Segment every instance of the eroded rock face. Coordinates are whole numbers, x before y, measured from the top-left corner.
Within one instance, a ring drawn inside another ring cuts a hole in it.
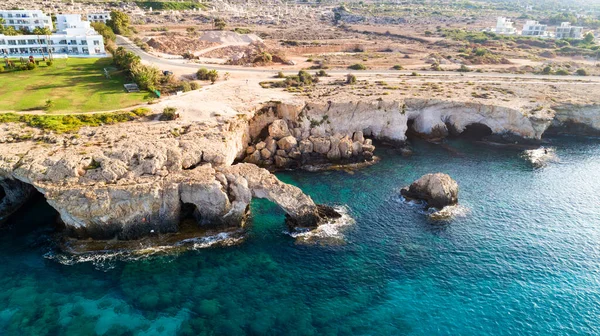
[[[446,206],[456,204],[458,201],[458,184],[449,175],[441,173],[436,173],[434,174],[428,174],[423,176],[414,182],[408,187],[402,188],[401,193],[403,196],[414,199],[426,200],[428,207],[434,207],[440,209]]]
[[[28,201],[34,192],[34,188],[32,186],[11,178],[0,178],[0,224],[7,220],[9,216],[19,209],[23,205]]]

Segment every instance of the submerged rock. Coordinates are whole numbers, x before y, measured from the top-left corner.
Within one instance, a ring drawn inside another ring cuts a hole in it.
[[[522,156],[528,161],[536,168],[540,168],[546,166],[548,162],[554,161],[558,160],[557,159],[554,148],[549,148],[541,147],[537,149],[527,150],[524,151]]]
[[[458,201],[458,192],[459,190],[457,182],[452,179],[449,175],[441,173],[437,173],[433,174],[426,174],[414,182],[408,187],[402,188],[401,193],[403,196],[414,199],[425,200],[429,207],[442,208],[449,205],[455,205]]]

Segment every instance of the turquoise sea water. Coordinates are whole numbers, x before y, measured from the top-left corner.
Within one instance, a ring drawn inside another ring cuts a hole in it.
[[[201,249],[174,255],[124,261],[116,259],[91,261],[65,265],[52,258],[52,213],[42,201],[12,219],[10,228],[0,231],[0,335],[514,335],[600,335],[600,139],[558,138],[551,140],[559,159],[538,170],[519,157],[519,150],[458,141],[450,142],[458,153],[425,143],[414,144],[415,155],[404,159],[394,149],[379,148],[380,164],[350,174],[342,171],[312,173],[296,172],[278,174],[281,179],[298,186],[320,203],[345,205],[356,222],[344,231],[344,244],[299,245],[285,233],[283,212],[267,201],[253,202],[252,227],[245,242],[237,246]],[[431,222],[419,207],[401,202],[398,189],[426,173],[439,171],[448,173],[460,183],[460,202],[467,212],[447,223]]]

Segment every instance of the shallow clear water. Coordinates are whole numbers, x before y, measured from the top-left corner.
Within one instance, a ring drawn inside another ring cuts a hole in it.
[[[344,232],[345,244],[301,245],[284,233],[283,212],[267,201],[253,202],[253,226],[245,243],[227,248],[208,248],[175,255],[126,261],[104,260],[66,265],[49,258],[51,221],[47,205],[40,203],[12,219],[12,228],[0,231],[0,335],[427,335],[600,335],[600,143],[598,139],[557,138],[552,144],[560,161],[536,170],[519,156],[520,151],[457,141],[450,144],[462,154],[454,154],[435,145],[416,143],[414,157],[404,158],[390,148],[377,150],[383,161],[376,165],[356,172],[282,173],[280,179],[299,186],[318,202],[345,205],[356,222]],[[439,171],[449,173],[460,184],[460,202],[469,212],[447,223],[431,222],[419,207],[400,202],[398,189],[424,174]]]

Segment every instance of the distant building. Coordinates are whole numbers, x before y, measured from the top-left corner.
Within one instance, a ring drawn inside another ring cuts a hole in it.
[[[90,22],[81,20],[81,15],[57,15],[57,33],[50,35],[27,35],[7,36],[0,34],[0,56],[17,57],[27,57],[31,55],[43,56],[51,53],[55,55],[82,56],[106,56],[104,45],[103,37],[90,27]]]
[[[24,29],[32,32],[35,28],[47,28],[53,31],[53,26],[52,21],[50,16],[45,15],[42,11],[38,10],[0,10],[0,18],[4,19],[5,23],[4,26],[6,27],[10,26],[17,30]]]
[[[530,21],[526,21],[521,34],[524,36],[548,36],[547,31],[546,33],[547,25],[541,24],[537,21],[528,20]]]
[[[582,38],[583,32],[583,27],[575,26],[571,26],[572,25],[568,22],[562,22],[560,26],[556,28],[555,38],[560,39],[573,38],[578,39]]]
[[[497,34],[508,35],[513,35],[517,33],[517,32],[513,25],[514,23],[510,20],[504,17],[498,17],[496,27],[491,29],[491,31]]]
[[[110,13],[106,12],[101,12],[103,13],[91,13],[87,14],[87,20],[91,22],[99,22],[106,23],[109,19],[110,21]]]

